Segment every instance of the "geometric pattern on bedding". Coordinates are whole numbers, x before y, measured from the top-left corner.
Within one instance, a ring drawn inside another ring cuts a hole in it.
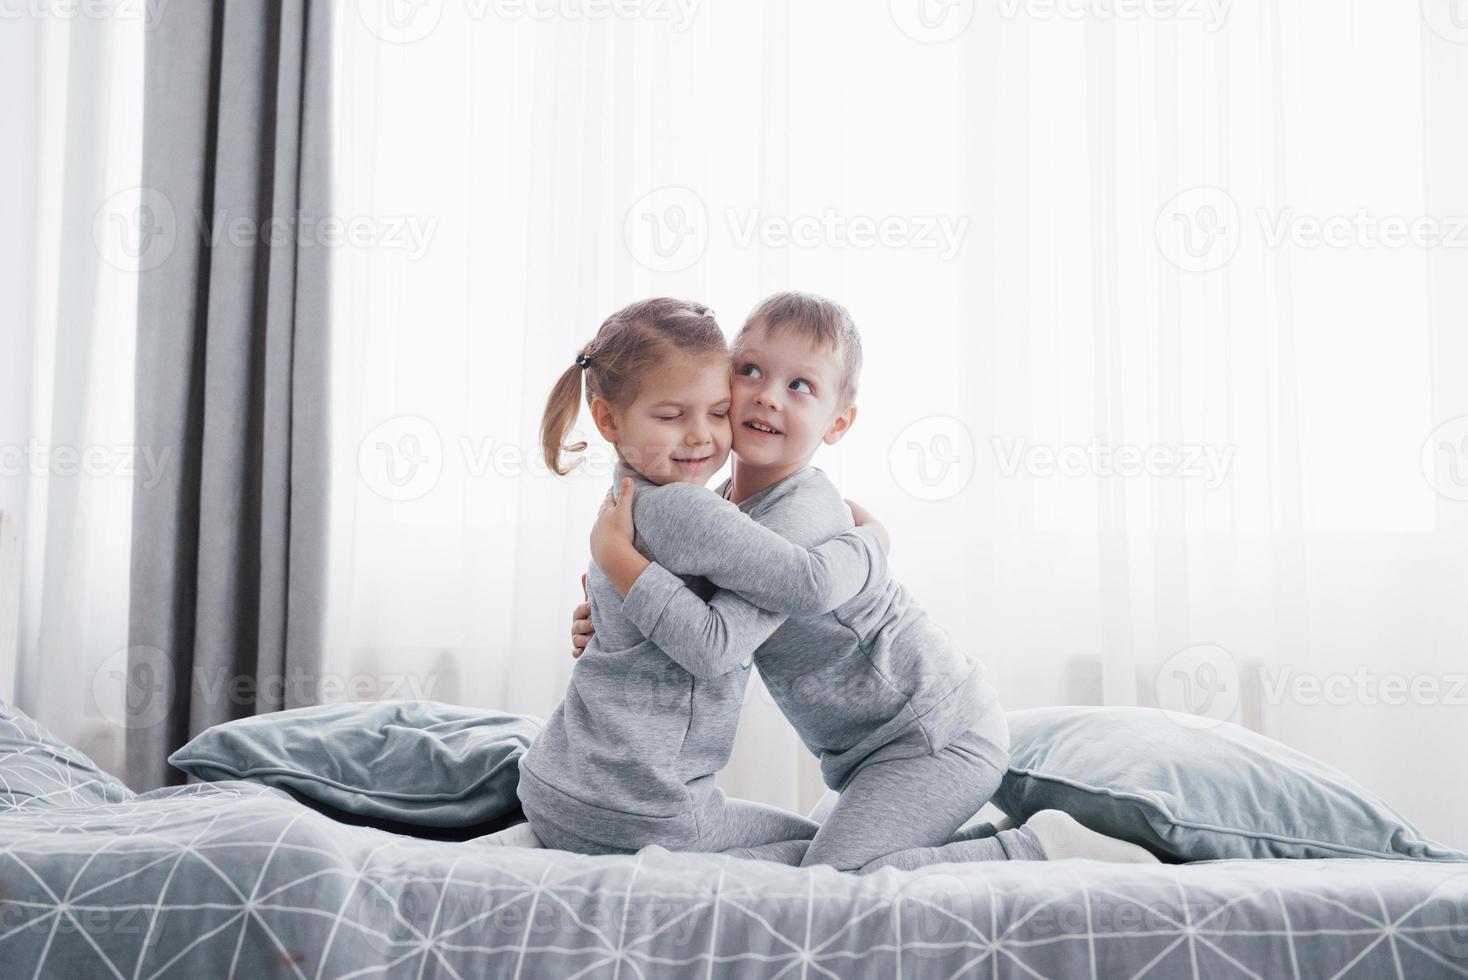
[[[83,977],[516,977],[520,978],[859,977],[1182,977],[1200,980],[1229,977],[1468,977],[1468,865],[1401,861],[1220,861],[1177,866],[1109,865],[1086,861],[967,864],[861,876],[651,849],[630,857],[584,857],[561,852],[430,841],[340,824],[259,783],[226,782],[168,788],[137,796],[22,714],[0,703],[0,976]]]
[[[556,852],[425,841],[336,824],[273,790],[248,783],[220,783],[160,790],[122,803],[13,812],[0,818],[0,959],[5,975],[155,977],[636,977],[1091,977],[1468,977],[1468,871],[1459,866],[1391,861],[1237,861],[1151,867],[1029,862],[942,866],[920,873],[885,872],[863,877],[652,849],[632,857],[591,858]]]

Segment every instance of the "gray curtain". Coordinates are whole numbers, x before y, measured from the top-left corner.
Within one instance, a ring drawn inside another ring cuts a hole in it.
[[[144,270],[141,275],[136,375],[136,441],[168,455],[162,481],[134,486],[128,691],[127,781],[138,791],[184,780],[165,763],[168,754],[199,732],[219,722],[314,701],[321,661],[328,461],[328,304],[329,196],[331,5],[327,0],[193,0],[167,4],[146,39],[143,177]]]

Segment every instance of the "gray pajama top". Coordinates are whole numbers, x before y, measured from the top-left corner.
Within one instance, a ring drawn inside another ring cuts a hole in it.
[[[753,656],[768,690],[808,748],[820,759],[825,784],[839,792],[860,767],[871,762],[920,756],[941,750],[959,735],[980,725],[988,712],[1002,712],[983,665],[960,649],[890,574],[873,575],[859,593],[827,612],[790,615],[746,591],[721,589],[710,596],[689,590],[677,573],[695,573],[721,545],[690,525],[659,524],[644,531],[658,562],[640,575],[621,612],[670,657],[714,673]],[[738,509],[799,547],[811,547],[852,526],[851,512],[837,489],[821,470],[809,466],[742,502]],[[722,548],[738,550],[740,543],[731,539]],[[726,498],[731,483],[725,481],[718,494]]]
[[[624,601],[594,561],[588,566],[587,589],[596,631],[574,669],[566,695],[520,763],[519,796],[533,829],[552,847],[557,825],[584,839],[629,850],[656,843],[673,850],[697,848],[699,813],[721,801],[712,777],[728,763],[748,676],[748,656],[706,655],[703,651],[667,653],[636,626],[631,611],[649,599],[667,605],[644,581],[650,571],[658,584],[676,583],[677,590],[700,604],[721,586],[748,598],[739,600],[796,615],[814,615],[840,605],[886,575],[885,555],[873,531],[853,527],[850,512],[813,546],[800,545],[760,525],[712,489],[679,483],[657,486],[619,462],[612,489],[618,495],[623,476],[634,478],[635,546],[653,562]],[[729,642],[712,645],[727,652]]]

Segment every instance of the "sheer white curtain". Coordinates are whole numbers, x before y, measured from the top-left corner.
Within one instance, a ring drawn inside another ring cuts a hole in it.
[[[7,94],[0,119],[7,146],[0,153],[0,210],[8,220],[0,244],[0,290],[6,300],[0,318],[0,509],[16,515],[23,545],[18,659],[0,679],[0,691],[112,772],[122,773],[132,481],[135,473],[158,462],[132,439],[132,371],[136,317],[141,158],[143,5],[103,7],[41,2],[7,12],[0,35],[0,79]]]
[[[1454,113],[1468,85],[1468,31],[1430,4],[1337,5],[923,3],[480,4],[355,3],[340,28],[340,210],[363,234],[346,250],[335,326],[337,439],[329,644],[334,669],[361,689],[546,713],[559,698],[571,666],[567,630],[608,452],[568,480],[545,475],[534,439],[547,387],[610,310],[646,294],[680,294],[710,302],[730,333],[757,299],[780,288],[814,289],[847,303],[863,330],[867,359],[855,431],[815,461],[894,530],[893,567],[941,623],[992,667],[1008,708],[1054,703],[1161,704],[1189,725],[1236,719],[1345,769],[1447,843],[1468,844],[1468,787],[1437,779],[1423,749],[1467,736],[1468,441],[1463,275],[1468,152]],[[820,792],[814,768],[757,686],[725,786],[732,793],[803,808]]]

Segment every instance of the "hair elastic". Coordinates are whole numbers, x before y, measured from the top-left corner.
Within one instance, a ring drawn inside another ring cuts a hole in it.
[[[574,363],[584,369],[590,365],[590,356],[584,352],[577,355]]]

